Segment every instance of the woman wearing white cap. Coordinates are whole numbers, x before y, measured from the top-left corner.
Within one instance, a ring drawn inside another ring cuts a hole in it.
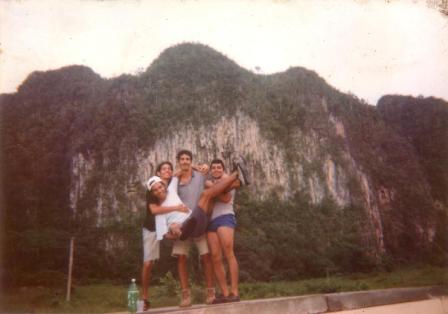
[[[172,206],[163,207],[156,205],[158,202],[150,192],[150,187],[155,183],[150,180],[146,183],[149,189],[146,194],[146,215],[143,226],[143,253],[142,284],[142,296],[144,307],[144,312],[150,308],[150,302],[148,298],[148,290],[152,268],[155,260],[159,259],[160,253],[160,245],[156,235],[156,215],[165,214],[173,211],[187,213],[189,212],[188,208],[180,202],[178,202]],[[156,177],[159,181],[163,181],[168,185],[171,179],[173,171],[173,165],[168,161],[164,161],[157,166],[156,172],[162,179]],[[178,193],[170,193],[176,195]]]

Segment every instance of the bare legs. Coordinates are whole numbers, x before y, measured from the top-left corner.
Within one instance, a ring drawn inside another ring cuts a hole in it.
[[[151,274],[153,265],[153,261],[146,261],[143,263],[142,274],[142,299],[144,300],[148,300],[148,290],[151,277]]]
[[[187,257],[186,255],[178,255],[178,270],[181,288],[184,290],[189,288],[188,280]],[[203,264],[205,281],[206,281],[206,286],[210,288],[213,287],[213,274],[211,261],[209,253],[200,256],[202,264]]]
[[[187,255],[179,255],[177,264],[180,283],[182,291],[182,298],[181,307],[186,307],[191,305],[191,295],[188,280]],[[214,299],[213,276],[213,271],[211,259],[209,252],[200,256],[204,272],[204,275],[207,288],[207,298],[210,299],[209,292],[213,292],[210,302]]]
[[[214,273],[222,294],[226,297],[229,295],[228,287],[226,281],[226,275],[224,266],[222,260],[222,253],[221,246],[219,240],[218,234],[215,232],[207,232],[207,238],[208,242],[211,253],[213,267]]]
[[[234,238],[234,228],[224,227],[218,228],[217,232],[209,232],[207,233],[209,245],[211,252],[214,272],[222,293],[226,298],[229,294],[226,279],[226,275],[222,259],[223,252],[229,267],[231,288],[230,292],[235,296],[239,296],[238,285],[239,269],[237,260],[236,259],[233,248]]]
[[[187,259],[187,256],[185,255],[179,255],[178,257],[178,261],[177,265],[178,267],[178,271],[181,288],[183,290],[187,289],[189,288],[188,281]]]
[[[233,248],[234,240],[234,229],[226,227],[220,227],[217,231],[220,241],[221,247],[223,251],[229,267],[230,278],[231,288],[231,293],[236,296],[240,295],[239,294],[238,287],[239,271],[239,267],[234,252],[234,246]]]

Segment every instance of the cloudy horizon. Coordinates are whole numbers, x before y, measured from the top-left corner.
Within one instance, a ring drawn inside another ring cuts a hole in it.
[[[252,1],[151,1],[82,1],[72,0],[61,3],[53,0],[38,1],[5,1],[0,3],[0,93],[13,93],[31,72],[55,69],[74,64],[85,65],[103,77],[110,78],[125,74],[136,74],[147,68],[165,49],[183,42],[192,42],[204,44],[222,53],[244,68],[255,73],[268,74],[284,71],[291,67],[304,67],[316,72],[331,85],[343,92],[350,92],[374,105],[383,94],[395,94],[432,96],[448,100],[448,18],[422,1],[397,0],[388,2],[343,0],[327,1]]]

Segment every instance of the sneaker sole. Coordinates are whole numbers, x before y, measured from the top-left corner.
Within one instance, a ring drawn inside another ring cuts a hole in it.
[[[242,161],[243,162],[237,163],[239,176],[240,176],[241,173],[242,177],[239,178],[244,180],[244,185],[250,185],[251,182],[248,170],[247,169],[247,163],[243,157],[241,157]]]

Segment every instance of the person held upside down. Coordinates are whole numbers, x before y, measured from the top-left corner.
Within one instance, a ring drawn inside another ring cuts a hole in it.
[[[188,213],[175,211],[162,215],[156,215],[156,227],[157,239],[160,240],[164,238],[185,240],[190,237],[195,238],[205,234],[208,223],[208,213],[212,210],[214,198],[222,193],[231,189],[232,185],[236,180],[240,180],[242,185],[249,185],[249,174],[246,167],[246,161],[241,157],[234,159],[234,171],[227,177],[223,179],[208,189],[204,190],[201,194],[197,207]],[[154,176],[149,179],[147,183],[147,187],[150,192],[158,201],[158,205],[163,207],[178,206],[182,203],[177,193],[177,177],[173,177],[168,187],[168,189],[160,177]]]

